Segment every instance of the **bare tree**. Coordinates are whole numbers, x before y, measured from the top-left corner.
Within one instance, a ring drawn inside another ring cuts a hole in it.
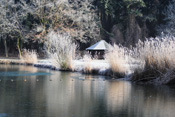
[[[2,38],[4,43],[5,49],[6,57],[8,57],[8,53],[7,44],[6,44],[8,40],[6,40],[10,37],[11,38],[17,39],[17,46],[19,53],[20,58],[21,56],[20,42],[20,38],[22,40],[24,37],[26,31],[25,30],[22,23],[23,19],[27,14],[30,10],[26,3],[23,1],[22,1],[19,3],[15,3],[14,0],[7,0],[3,1],[0,1],[0,12],[1,10],[0,17],[0,32],[1,40]]]
[[[47,34],[53,30],[68,34],[74,41],[87,42],[94,40],[98,40],[100,35],[99,21],[96,13],[96,9],[92,4],[91,2],[78,0],[73,2],[71,2],[67,0],[29,0],[31,1],[26,3],[26,0],[21,0],[18,2],[13,2],[16,0],[7,0],[3,1],[1,0],[0,3],[0,35],[4,42],[6,53],[7,58],[8,56],[8,52],[6,43],[9,35],[11,39],[16,39],[17,44],[17,48],[19,52],[20,58],[21,56],[21,49],[20,45],[22,45],[22,42],[29,41],[29,39],[32,40],[38,40],[44,43],[48,43],[51,41],[48,41]],[[29,21],[27,16],[32,16],[34,21],[35,20],[40,21],[38,22],[32,23],[32,28],[27,28],[27,24],[24,23],[24,21]]]
[[[7,42],[6,38],[7,40],[7,35],[13,30],[14,26],[14,25],[11,20],[9,20],[7,16],[8,10],[7,0],[3,1],[0,1],[0,12],[1,10],[0,15],[0,36],[3,41],[5,48],[6,57],[8,57],[8,53]],[[9,1],[10,3],[12,2],[10,1]]]
[[[88,42],[91,40],[98,40],[100,35],[99,21],[96,13],[96,9],[92,4],[91,2],[78,0],[73,2],[69,2],[66,0],[56,0],[53,2],[48,2],[50,1],[44,2],[43,2],[39,5],[38,9],[35,9],[34,15],[38,16],[38,17],[40,20],[40,25],[37,26],[41,29],[42,29],[41,33],[37,36],[40,38],[45,36],[49,30],[53,30],[51,29],[57,30],[68,33],[72,38],[81,42]],[[46,24],[49,28],[46,29]]]

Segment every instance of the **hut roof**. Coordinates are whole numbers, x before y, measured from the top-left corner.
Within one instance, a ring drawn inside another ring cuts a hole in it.
[[[111,45],[106,42],[107,41],[102,40],[93,45],[85,49],[88,50],[105,50],[109,49]]]

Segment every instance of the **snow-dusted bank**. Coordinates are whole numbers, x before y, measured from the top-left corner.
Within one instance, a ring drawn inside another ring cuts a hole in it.
[[[48,68],[50,69],[64,71],[68,71],[81,72],[87,74],[92,74],[105,75],[117,78],[124,78],[128,77],[131,81],[135,82],[139,82],[155,84],[166,84],[171,85],[175,83],[175,47],[174,49],[175,41],[175,37],[166,37],[162,38],[155,38],[148,40],[144,42],[139,42],[135,48],[128,48],[116,45],[114,45],[113,49],[105,53],[105,60],[97,60],[88,55],[84,55],[80,60],[75,57],[75,53],[73,50],[72,54],[67,53],[63,53],[59,54],[59,52],[47,60],[37,60],[35,63],[36,58],[35,54],[31,52],[26,52],[29,53],[20,60],[8,59],[1,59],[0,62],[2,64],[14,64],[33,65],[36,67]],[[65,50],[66,47],[65,46],[61,49]],[[67,51],[70,49],[66,49]],[[71,56],[66,55],[72,55]]]
[[[110,69],[110,66],[108,61],[106,60],[91,60],[89,61],[81,59],[82,60],[76,60],[73,62],[74,66],[74,71],[77,71],[89,74],[91,73],[94,74],[92,73],[96,74],[105,75],[108,69]]]
[[[108,61],[106,60],[93,60],[89,61],[81,59],[79,60],[74,60],[73,63],[73,69],[71,70],[66,70],[68,71],[77,72],[86,73],[84,74],[89,74],[104,75],[113,76],[113,74],[111,70],[110,71],[111,67]],[[33,65],[35,67],[41,68],[45,68],[55,70],[62,71],[62,70],[54,66],[51,60],[49,59],[41,59],[36,62],[38,63],[31,64],[27,64],[22,61],[19,59],[0,59],[0,64],[4,64],[19,65]],[[131,70],[126,72],[127,75],[131,74]]]
[[[79,60],[73,60],[72,65],[73,66],[72,70],[67,70],[70,71],[79,72],[93,74],[92,72],[95,71],[97,72],[93,72],[96,74],[103,75],[105,75],[107,70],[110,69],[110,66],[108,61],[106,60],[93,60],[89,61],[81,59]],[[53,64],[51,60],[37,60],[39,61],[35,64],[33,65],[36,67],[48,68],[56,70],[61,70],[62,72],[62,69],[60,69],[53,65],[54,63]]]

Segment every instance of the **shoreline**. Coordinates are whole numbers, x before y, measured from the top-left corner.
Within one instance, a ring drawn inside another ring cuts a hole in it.
[[[107,67],[106,68],[104,67],[105,65],[102,65],[97,67],[97,66],[98,65],[100,64],[104,64],[104,62],[98,62],[101,60],[97,61],[99,60],[94,60],[91,64],[97,63],[96,64],[98,64],[96,66],[93,66],[93,68],[91,68],[90,72],[83,70],[86,69],[82,66],[86,63],[81,60],[75,60],[74,63],[75,65],[73,66],[75,66],[73,70],[69,69],[71,70],[64,70],[57,68],[54,66],[52,64],[49,59],[39,59],[37,63],[24,63],[22,60],[18,59],[10,59],[0,58],[0,64],[18,65],[27,65],[39,68],[43,68],[53,70],[60,71],[75,72],[79,72],[83,74],[92,74],[97,75],[110,76],[110,74],[106,72],[111,72],[113,71],[109,70],[109,65],[106,65]],[[106,62],[105,64],[107,64]],[[101,68],[103,69],[100,69]]]
[[[23,60],[17,59],[1,59],[0,57],[0,64],[6,65],[4,64],[13,65],[23,65],[32,66],[38,68],[48,69],[56,71],[73,72],[78,72],[82,74],[89,75],[97,75],[106,76],[110,78],[108,79],[115,79],[127,81],[131,80],[126,76],[124,74],[123,76],[113,73],[111,69],[110,68],[109,63],[108,63],[104,60],[94,60],[90,62],[91,66],[90,71],[86,70],[86,68],[85,68],[87,63],[85,61],[81,60],[75,60],[74,63],[74,68],[73,70],[69,69],[70,70],[64,70],[57,68],[53,66],[49,59],[38,59],[38,62],[33,64],[27,64],[23,62],[21,61]],[[88,64],[89,66],[89,63]]]
[[[78,72],[87,75],[96,75],[107,76],[111,78],[109,79],[117,79],[125,81],[130,81],[134,83],[142,84],[161,85],[173,85],[168,83],[162,82],[160,82],[160,78],[155,78],[152,80],[139,81],[135,81],[131,79],[132,73],[127,75],[118,74],[113,72],[112,71],[109,66],[108,67],[106,62],[105,64],[104,63],[104,61],[96,60],[94,60],[91,64],[97,63],[96,64],[96,65],[93,69],[92,67],[90,71],[87,70],[86,72],[85,68],[81,67],[86,63],[80,60],[77,60],[74,62],[76,67],[75,68],[74,70],[65,70],[59,69],[53,66],[49,59],[39,59],[37,63],[31,64],[27,64],[22,61],[23,60],[17,59],[0,59],[0,64],[17,65],[23,65],[32,66],[34,67],[48,69],[57,71],[72,72]],[[97,67],[98,64],[102,64],[104,65],[102,65]],[[174,78],[173,81],[174,83]]]

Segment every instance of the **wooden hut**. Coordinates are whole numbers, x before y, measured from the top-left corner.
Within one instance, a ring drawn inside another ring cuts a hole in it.
[[[87,48],[86,47],[86,51],[88,51],[92,56],[93,57],[97,56],[98,59],[104,59],[105,50],[106,51],[112,46],[106,42],[107,41],[102,40],[93,45]]]

